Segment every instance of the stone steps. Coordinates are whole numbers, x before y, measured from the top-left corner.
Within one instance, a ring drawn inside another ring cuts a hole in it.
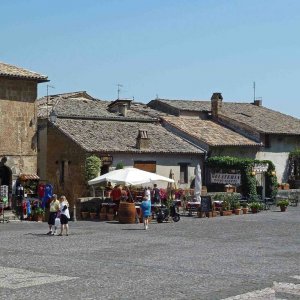
[[[4,216],[1,212],[0,217],[0,222],[1,222],[5,221],[3,222],[15,221],[19,221],[19,219],[17,215],[12,211],[14,210],[4,210]]]

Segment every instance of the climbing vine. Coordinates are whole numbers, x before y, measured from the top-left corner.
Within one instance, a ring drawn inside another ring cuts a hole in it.
[[[88,181],[98,176],[100,169],[102,165],[101,159],[95,155],[92,155],[86,158],[85,170],[86,172],[86,180]]]
[[[231,169],[235,169],[240,170],[241,176],[241,186],[242,194],[249,197],[253,198],[257,198],[256,181],[255,175],[252,171],[255,164],[268,164],[268,169],[265,174],[266,182],[266,197],[274,197],[277,193],[277,185],[278,187],[277,178],[275,172],[275,166],[271,161],[267,160],[263,160],[263,161],[251,159],[247,159],[225,156],[215,156],[207,159],[206,164],[209,168],[224,169],[226,170]]]

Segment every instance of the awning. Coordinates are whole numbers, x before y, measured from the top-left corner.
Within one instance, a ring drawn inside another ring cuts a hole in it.
[[[38,180],[40,179],[39,176],[38,176],[35,174],[20,174],[19,176],[20,180],[24,180],[22,181],[29,180]]]

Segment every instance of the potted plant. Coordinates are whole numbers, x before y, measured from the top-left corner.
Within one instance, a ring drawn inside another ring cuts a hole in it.
[[[261,204],[258,202],[251,202],[249,205],[250,210],[251,208],[252,213],[256,213],[259,212],[260,208],[261,210]]]
[[[248,204],[246,201],[242,203],[242,208],[243,214],[247,214],[248,212]]]
[[[239,201],[235,201],[234,203],[233,201],[233,207],[235,215],[240,215],[241,211],[241,206]]]
[[[289,205],[289,201],[287,200],[281,200],[277,202],[277,206],[279,206],[282,212],[285,212],[288,205]]]
[[[44,208],[43,210],[41,207],[36,207],[33,211],[33,217],[34,221],[42,222],[45,214]]]
[[[231,205],[228,197],[226,197],[228,196],[224,197],[223,204],[222,202],[221,215],[224,216],[228,216],[232,214]]]

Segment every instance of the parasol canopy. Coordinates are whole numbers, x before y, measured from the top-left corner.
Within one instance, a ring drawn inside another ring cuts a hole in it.
[[[128,185],[136,185],[154,182],[161,181],[170,183],[174,183],[174,180],[154,173],[144,171],[133,167],[128,168],[120,169],[112,171],[97,177],[87,182],[90,185],[94,185],[99,183],[108,181],[113,182],[117,184]]]
[[[202,184],[201,173],[201,169],[199,164],[197,164],[195,171],[195,186],[194,193],[196,197],[196,201],[201,203],[201,196]]]

